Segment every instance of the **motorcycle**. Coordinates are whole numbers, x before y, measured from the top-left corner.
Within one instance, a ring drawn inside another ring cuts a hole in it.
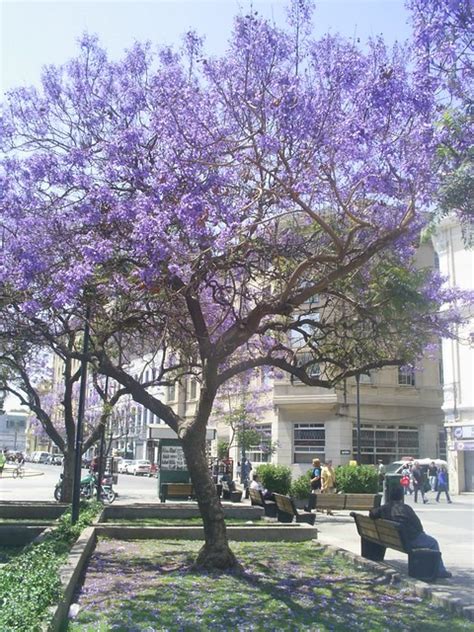
[[[80,497],[83,499],[91,499],[97,497],[97,490],[98,482],[96,474],[91,472],[80,481]],[[111,504],[115,499],[117,495],[112,486],[113,481],[112,476],[104,475],[102,481],[100,499],[102,502]],[[60,479],[55,487],[54,494],[55,500],[59,502],[61,498],[63,481],[63,473],[60,474]]]

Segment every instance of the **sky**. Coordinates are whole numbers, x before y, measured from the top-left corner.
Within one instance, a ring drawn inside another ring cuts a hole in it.
[[[250,7],[282,25],[288,0],[140,0],[124,2],[113,0],[88,1],[60,0],[46,2],[42,0],[0,0],[0,94],[19,85],[34,85],[39,83],[42,66],[50,64],[63,64],[77,53],[77,39],[84,32],[97,34],[112,58],[116,58],[135,41],[150,41],[158,44],[179,45],[182,34],[191,29],[206,37],[206,50],[213,55],[224,51],[233,18],[239,11],[248,12]],[[320,35],[328,31],[337,32],[364,40],[369,36],[383,33],[387,41],[403,40],[409,36],[404,0],[318,0],[313,20],[315,34]]]

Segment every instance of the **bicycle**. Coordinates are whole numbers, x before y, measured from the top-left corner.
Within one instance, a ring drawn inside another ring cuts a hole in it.
[[[13,471],[12,473],[12,477],[15,478],[23,478],[24,476],[24,468],[23,464],[19,464]]]

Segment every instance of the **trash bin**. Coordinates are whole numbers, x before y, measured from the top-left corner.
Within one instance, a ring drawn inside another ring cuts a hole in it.
[[[396,488],[401,488],[403,493],[402,498],[402,503],[404,500],[404,491],[403,487],[400,482],[403,475],[401,474],[392,473],[385,475],[383,487],[383,502],[385,503],[391,500],[392,491]]]

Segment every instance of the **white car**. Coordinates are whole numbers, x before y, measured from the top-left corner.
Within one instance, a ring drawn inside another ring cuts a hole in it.
[[[149,460],[134,460],[128,468],[128,472],[136,476],[138,475],[149,476],[151,468],[151,464]]]
[[[129,459],[123,459],[119,462],[118,467],[118,472],[121,473],[129,473],[128,467],[132,465],[134,461]]]

